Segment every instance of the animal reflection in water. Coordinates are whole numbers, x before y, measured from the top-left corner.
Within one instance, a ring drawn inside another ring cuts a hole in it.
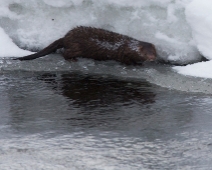
[[[78,105],[83,106],[87,108],[98,107],[105,107],[116,104],[129,105],[136,102],[136,103],[144,105],[146,104],[150,104],[155,102],[155,94],[150,90],[151,84],[145,81],[139,82],[130,82],[122,80],[118,80],[114,78],[105,78],[94,76],[89,76],[76,74],[72,74],[64,74],[60,75],[52,74],[44,74],[38,77],[39,80],[43,80],[47,83],[50,83],[52,88],[66,97],[72,100],[74,105]]]

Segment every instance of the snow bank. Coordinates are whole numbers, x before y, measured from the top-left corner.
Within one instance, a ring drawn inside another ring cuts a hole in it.
[[[210,60],[212,59],[212,1],[210,0],[194,0],[187,6],[186,11],[186,16],[187,20],[191,27],[192,31],[192,33],[196,46],[200,52],[203,56]],[[212,61],[207,61],[209,62],[203,62],[190,65],[182,67],[174,67],[174,70],[181,74],[198,77],[208,78],[212,78]]]
[[[107,29],[133,37],[140,40],[150,42],[155,44],[160,57],[174,63],[190,63],[200,61],[201,57],[194,43],[191,33],[191,29],[186,20],[185,13],[185,7],[191,0],[152,0],[144,1],[136,0],[132,1],[124,0],[85,0],[39,0],[1,0],[0,9],[0,25],[5,31],[8,36],[21,48],[35,51],[43,48],[53,41],[63,36],[72,28],[81,25],[99,27]]]
[[[197,77],[208,78],[212,78],[212,61],[207,61],[209,62],[204,62],[196,63],[191,65],[183,66],[184,67],[178,66],[172,68],[177,71],[179,73],[184,75]]]
[[[0,56],[3,57],[17,57],[31,54],[33,52],[31,52],[24,50],[20,49],[17,45],[13,43],[12,39],[6,34],[2,28],[0,28]]]
[[[186,17],[191,27],[193,36],[197,47],[203,56],[210,60],[212,59],[212,13],[212,1],[210,0],[194,0],[187,6],[186,11]]]

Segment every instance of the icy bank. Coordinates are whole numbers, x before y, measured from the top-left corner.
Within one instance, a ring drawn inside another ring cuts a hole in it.
[[[2,0],[0,6],[0,34],[1,38],[0,57],[22,56],[30,53],[21,49],[36,51],[44,47],[56,39],[60,38],[70,29],[79,25],[99,27],[128,35],[137,39],[150,42],[155,44],[159,55],[163,59],[175,63],[192,63],[200,61],[201,57],[200,53],[208,59],[212,59],[212,54],[211,50],[212,42],[212,36],[211,32],[212,24],[210,15],[212,10],[212,2],[209,0],[167,0],[163,1],[157,0],[142,1],[138,0],[133,1],[123,0],[119,0],[115,1],[111,0],[98,1],[94,0],[59,0],[42,0],[38,1],[34,0]],[[186,74],[186,70],[190,68],[189,75],[197,76],[197,63],[194,66],[190,65],[186,67],[177,67],[178,73]],[[204,64],[206,68],[210,63],[200,63],[201,67]],[[180,72],[180,69],[185,70]],[[194,72],[192,73],[192,67]]]
[[[191,29],[187,22],[185,14],[185,9],[191,0],[164,0],[166,1],[156,0],[143,1],[137,0],[133,1],[123,0],[119,0],[115,1],[111,0],[98,1],[94,0],[42,0],[38,1],[34,0],[1,0],[0,9],[1,9],[0,18],[0,25],[4,30],[20,48],[37,51],[58,38],[62,37],[67,31],[76,26],[81,25],[100,27],[130,36],[143,41],[147,41],[155,44],[157,48],[160,57],[174,63],[186,63],[199,61],[201,57],[192,38]]]

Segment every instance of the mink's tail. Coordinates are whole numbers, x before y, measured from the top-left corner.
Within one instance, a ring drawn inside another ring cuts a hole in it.
[[[62,48],[64,47],[63,42],[63,38],[61,38],[55,41],[51,44],[42,50],[38,52],[37,53],[22,57],[18,58],[13,59],[15,60],[22,60],[20,61],[25,60],[32,60],[46,55],[56,51],[57,49]]]

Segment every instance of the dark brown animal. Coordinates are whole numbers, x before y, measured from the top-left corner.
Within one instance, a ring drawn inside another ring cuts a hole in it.
[[[63,56],[66,60],[70,60],[75,61],[77,57],[82,57],[89,58],[97,60],[115,60],[121,62],[125,64],[140,64],[147,60],[152,61],[156,59],[156,50],[154,45],[150,43],[139,41],[130,37],[109,31],[103,29],[95,28],[81,26],[73,29],[68,32],[64,37],[59,39],[55,41],[47,47],[40,51],[34,54],[18,58],[15,59],[20,60],[30,60],[38,58],[44,56],[53,52],[60,48],[64,48]]]

